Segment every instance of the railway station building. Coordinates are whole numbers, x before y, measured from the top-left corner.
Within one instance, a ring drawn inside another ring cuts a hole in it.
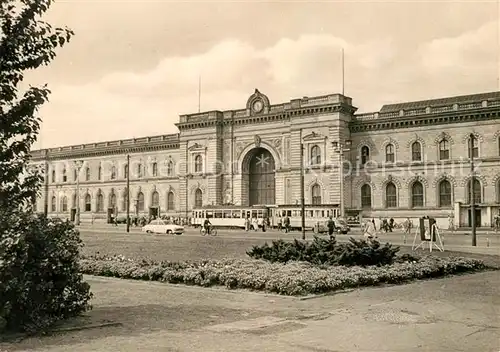
[[[127,172],[130,184],[130,213],[138,215],[161,215],[189,217],[193,208],[209,205],[280,205],[301,204],[301,173],[303,173],[305,204],[329,204],[343,207],[346,216],[359,214],[364,218],[393,218],[397,221],[429,215],[436,218],[441,225],[446,226],[451,216],[456,226],[468,226],[474,215],[479,226],[489,227],[500,210],[500,92],[494,92],[385,105],[377,112],[359,114],[352,98],[339,94],[300,98],[281,103],[271,103],[270,98],[256,89],[238,110],[211,111],[182,115],[176,125],[180,133],[51,148],[32,151],[32,162],[45,170],[44,184],[37,202],[37,211],[47,211],[50,216],[73,218],[78,201],[82,221],[107,221],[111,213],[123,216],[127,209]],[[470,152],[474,160],[474,199],[477,207],[473,215],[470,210],[471,166]]]

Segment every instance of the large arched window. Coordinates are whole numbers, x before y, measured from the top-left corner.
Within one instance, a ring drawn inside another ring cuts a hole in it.
[[[452,204],[452,189],[451,184],[447,179],[443,180],[439,183],[439,206],[442,207],[450,207]]]
[[[386,161],[386,162],[390,162],[392,163],[395,161],[394,146],[393,144],[389,144],[385,147]]]
[[[86,181],[90,181],[90,168],[88,167],[86,167],[85,172],[85,179]]]
[[[113,165],[111,168],[111,174],[110,176],[111,180],[115,180],[116,178],[116,167]]]
[[[174,166],[172,161],[169,161],[167,164],[167,176],[173,176],[173,174]]]
[[[61,212],[67,212],[68,210],[68,201],[66,196],[63,196],[61,199]]]
[[[314,145],[311,149],[310,156],[310,164],[313,165],[320,165],[321,163],[321,151],[319,146],[318,145]]]
[[[98,173],[97,178],[98,180],[102,180],[102,166],[99,166],[98,169]]]
[[[474,202],[477,204],[482,202],[482,189],[480,181],[476,178],[474,178]],[[470,205],[471,197],[471,180],[469,180],[467,184],[467,203],[469,203]]]
[[[174,194],[172,191],[169,191],[167,197],[167,210],[173,210],[175,209],[175,205]]]
[[[424,203],[424,191],[422,183],[418,181],[417,181],[412,184],[411,191],[411,206],[414,207],[423,207]]]
[[[156,162],[153,162],[152,165],[152,175],[153,177],[157,177],[158,175],[158,167]]]
[[[194,172],[197,173],[201,173],[203,170],[203,160],[201,155],[196,155],[194,163]]]
[[[449,142],[445,139],[444,139],[439,142],[439,159],[442,160],[448,160],[450,157],[450,151]]]
[[[56,196],[52,196],[51,201],[51,210],[52,212],[56,212]]]
[[[386,185],[385,194],[386,207],[397,207],[397,190],[395,184],[392,182],[390,182]]]
[[[127,210],[127,202],[128,194],[127,189],[125,189],[122,194],[122,210],[125,211]]]
[[[202,207],[203,201],[202,199],[203,195],[201,189],[197,188],[195,192],[195,207]]]
[[[479,157],[479,142],[477,138],[474,138],[473,140],[473,144],[472,149],[474,159]],[[468,156],[470,159],[471,155],[471,140],[469,136],[467,145],[468,147]]]
[[[142,164],[139,163],[137,166],[137,178],[142,178],[143,176],[143,169]]]
[[[137,210],[140,211],[144,211],[144,194],[141,192],[139,192],[137,196]]]
[[[67,172],[65,167],[62,172],[62,182],[67,182]]]
[[[125,179],[128,178],[128,170],[129,166],[127,165],[125,165],[123,169],[123,174]]]
[[[361,188],[361,204],[362,208],[371,208],[372,204],[371,186],[368,184],[364,184]]]
[[[362,165],[366,164],[370,159],[370,150],[368,146],[363,146],[361,149],[361,161]]]
[[[412,157],[412,161],[422,161],[422,148],[420,142],[416,141],[412,143],[411,148]]]
[[[56,171],[54,170],[52,170],[51,181],[53,183],[57,182],[56,181]]]
[[[159,207],[159,194],[156,190],[154,193],[153,191],[152,197],[152,201],[151,206],[154,207]]]
[[[96,204],[97,212],[103,212],[104,210],[104,199],[103,195],[100,190],[97,196]]]
[[[77,194],[73,194],[72,199],[72,207],[75,208],[76,208],[78,204],[77,203]]]
[[[87,193],[85,197],[85,212],[90,212],[91,210],[91,198],[90,194]]]
[[[312,205],[318,205],[322,204],[321,197],[321,188],[319,184],[314,184],[311,189],[311,190]]]

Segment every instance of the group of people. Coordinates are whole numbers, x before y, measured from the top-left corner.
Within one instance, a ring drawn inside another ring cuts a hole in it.
[[[269,228],[271,225],[270,219],[267,217],[262,218],[252,217],[254,218],[247,217],[245,220],[245,231],[248,231],[247,232],[251,230],[257,231],[261,228],[262,232],[266,232],[267,228]]]

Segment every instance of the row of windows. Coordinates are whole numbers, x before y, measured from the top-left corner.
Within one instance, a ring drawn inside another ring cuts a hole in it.
[[[143,192],[139,192],[135,200],[135,204],[131,204],[139,211],[144,211],[145,205],[144,196]],[[104,196],[100,191],[96,198],[96,212],[105,212],[104,203]],[[175,210],[175,198],[174,193],[170,191],[167,195],[167,199],[166,206],[167,210]],[[84,197],[84,204],[83,211],[88,212],[92,211],[92,197],[88,192]],[[68,212],[68,196],[63,196],[60,200],[60,212]],[[152,195],[151,207],[160,207],[159,193],[155,191]],[[108,208],[117,208],[117,199],[116,194],[112,193],[109,198]],[[126,212],[127,204],[127,194],[123,193],[121,210]],[[57,203],[56,196],[52,196],[51,203],[51,211],[55,212]],[[73,205],[76,207],[77,202],[76,195],[73,195]]]
[[[438,184],[438,207],[452,207],[452,195],[453,195],[451,183],[445,179]],[[417,181],[412,184],[410,191],[410,207],[424,207],[424,187],[422,183]],[[389,182],[385,187],[385,207],[389,208],[398,207],[398,198],[396,185],[392,182]],[[370,184],[366,184],[361,187],[361,206],[364,208],[372,208],[372,192]],[[474,203],[482,203],[482,192],[481,185],[478,179],[474,179]],[[500,180],[497,186],[497,199],[500,203]],[[466,202],[470,204],[470,191],[468,191]],[[470,181],[467,186],[467,190],[471,190]]]
[[[451,152],[450,142],[446,139],[442,139],[439,143],[438,147],[439,149],[439,160],[449,160],[451,156],[450,150]],[[423,160],[423,150],[421,142],[416,141],[411,144],[411,161],[418,162]],[[394,144],[388,144],[385,148],[385,162],[391,163],[395,163],[395,148]],[[367,146],[363,146],[361,149],[361,163],[366,164],[370,159],[370,148]],[[479,144],[477,139],[474,139],[472,149],[472,154],[474,158],[479,158]],[[471,154],[471,150],[470,139],[468,141],[468,157],[470,158]],[[500,154],[500,146],[499,148],[499,156]],[[499,146],[500,144],[500,138],[499,140]]]
[[[144,177],[145,172],[145,168],[141,163],[136,166],[136,173],[135,175],[138,179]],[[174,163],[171,161],[167,163],[167,176],[174,176]],[[117,170],[117,166],[112,166],[110,172],[110,180],[116,180],[118,176]],[[155,161],[151,166],[152,177],[158,177],[158,165]],[[85,181],[91,181],[91,171],[90,167],[85,167]],[[67,170],[64,168],[62,171],[62,182],[68,182],[68,177]],[[100,165],[97,170],[97,180],[102,180],[103,173],[101,172],[103,171]],[[125,180],[128,176],[128,167],[126,164],[123,168],[123,172],[122,175]],[[52,170],[51,178],[51,182],[54,183],[56,182],[56,171]],[[73,181],[76,181],[78,177],[78,170],[74,168],[73,173]]]

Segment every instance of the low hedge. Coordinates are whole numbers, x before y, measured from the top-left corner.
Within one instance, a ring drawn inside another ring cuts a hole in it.
[[[400,248],[389,243],[382,245],[377,241],[367,241],[363,239],[359,240],[352,238],[347,242],[343,243],[338,242],[333,238],[326,239],[315,236],[312,241],[297,240],[291,241],[278,240],[272,241],[271,245],[266,244],[259,246],[253,246],[246,254],[254,259],[262,259],[274,263],[274,262],[287,263],[293,261],[303,261],[318,265],[324,264],[331,265],[356,266],[371,266],[376,265],[380,266],[393,264],[397,259],[397,254]]]
[[[302,295],[315,294],[363,286],[373,286],[381,284],[398,284],[417,279],[434,278],[458,273],[479,271],[486,268],[483,262],[479,260],[456,257],[440,258],[432,256],[424,256],[417,261],[405,262],[398,262],[391,265],[380,267],[373,266],[369,267],[319,266],[305,262],[275,263],[259,260],[228,259],[219,261],[211,260],[196,262],[157,262],[144,260],[136,261],[119,256],[113,257],[88,257],[81,260],[81,269],[84,274],[130,279],[158,281],[179,284],[196,285],[205,287],[216,286],[224,286],[230,289],[248,289],[276,293],[284,295]]]

